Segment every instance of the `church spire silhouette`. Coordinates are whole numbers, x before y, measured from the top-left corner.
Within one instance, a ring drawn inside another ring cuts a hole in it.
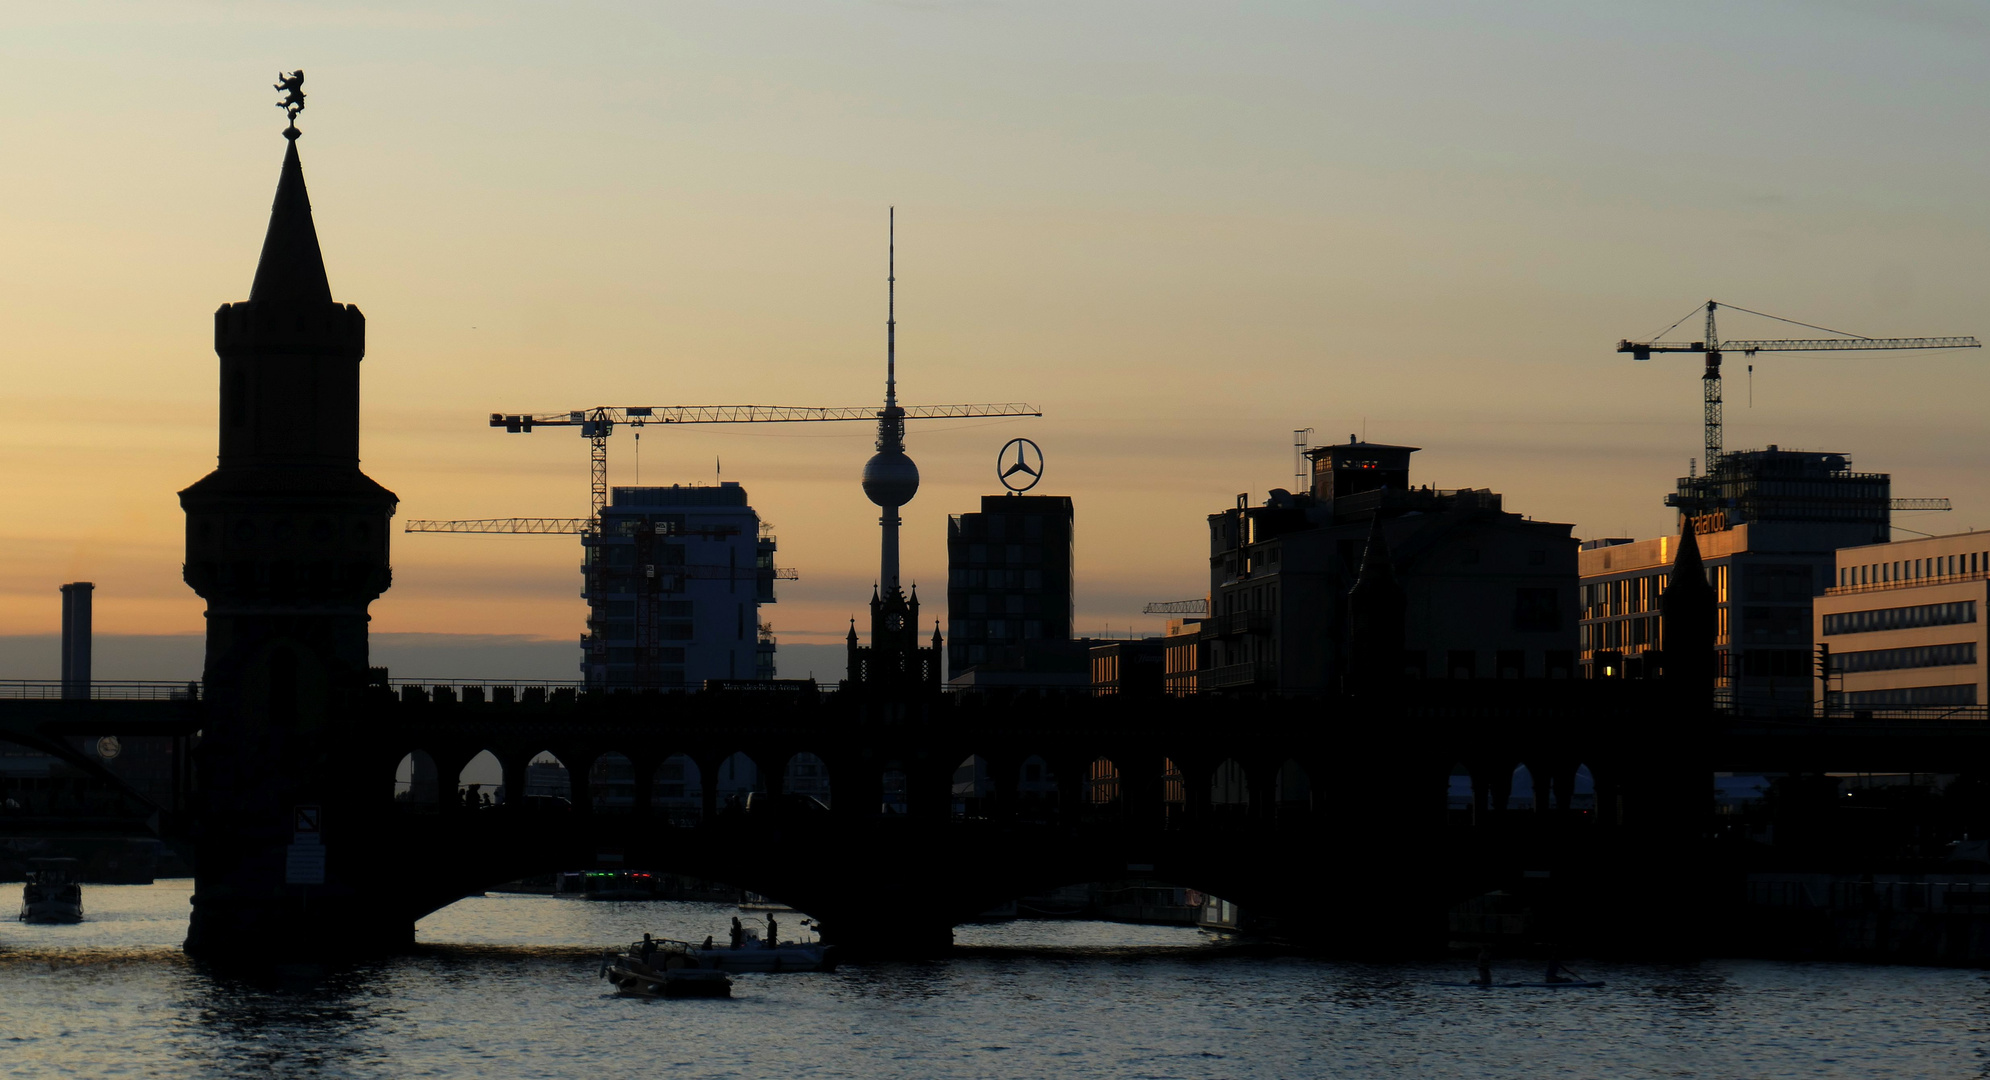
[[[288,143],[267,231],[249,297],[252,302],[327,304],[333,300],[316,232],[293,127],[285,132]]]

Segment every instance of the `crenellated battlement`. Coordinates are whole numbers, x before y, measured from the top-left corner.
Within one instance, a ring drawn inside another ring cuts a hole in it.
[[[247,353],[274,354],[309,354],[363,357],[365,350],[365,318],[356,304],[255,300],[223,304],[215,313],[215,349],[222,356]]]

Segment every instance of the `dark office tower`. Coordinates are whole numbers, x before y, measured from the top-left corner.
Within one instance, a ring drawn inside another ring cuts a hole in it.
[[[357,828],[372,810],[364,801],[341,801],[346,774],[366,767],[350,759],[359,751],[340,737],[359,707],[368,677],[368,605],[389,586],[388,529],[397,498],[359,469],[359,365],[365,350],[365,320],[358,308],[333,301],[315,230],[292,127],[264,245],[247,302],[225,304],[215,313],[215,343],[221,364],[218,468],[179,494],[187,517],[185,580],[207,602],[196,882],[187,950],[207,954],[301,948],[337,952],[344,942],[383,940],[376,923],[389,923],[359,845],[341,846],[341,830]],[[322,842],[318,851],[288,851]]]
[[[1067,496],[983,495],[980,512],[950,516],[948,530],[949,586],[949,673],[954,676],[974,667],[1023,672],[1037,651],[1032,642],[1067,641],[1072,638],[1074,508]]]

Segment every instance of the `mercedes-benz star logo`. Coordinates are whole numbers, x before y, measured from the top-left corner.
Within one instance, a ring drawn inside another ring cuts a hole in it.
[[[1019,493],[1031,489],[1040,481],[1044,458],[1039,448],[1033,441],[1018,437],[1005,444],[998,455],[998,477],[1003,485],[1011,491]]]

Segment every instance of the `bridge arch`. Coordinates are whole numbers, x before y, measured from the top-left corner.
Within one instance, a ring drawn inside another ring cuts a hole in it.
[[[956,820],[985,819],[993,815],[996,788],[991,761],[979,753],[968,755],[954,770],[951,778],[950,801],[951,816]]]
[[[1534,771],[1526,762],[1515,765],[1509,775],[1508,794],[1502,808],[1511,811],[1540,809],[1540,800],[1537,800],[1537,780]]]
[[[880,787],[881,794],[879,812],[887,816],[906,815],[910,809],[908,799],[910,778],[902,763],[893,762],[886,765],[881,774]]]
[[[650,809],[673,826],[692,827],[702,822],[704,807],[704,789],[702,773],[696,759],[679,751],[666,757],[657,766],[652,776]]]
[[[439,805],[440,799],[439,773],[433,756],[424,750],[417,749],[403,756],[396,770],[393,799],[396,805],[411,807],[433,808]]]
[[[783,768],[782,791],[786,794],[802,796],[814,799],[826,806],[832,806],[832,785],[829,767],[821,757],[810,751],[798,751],[788,758]]]
[[[1311,775],[1297,758],[1287,758],[1280,765],[1275,778],[1273,800],[1278,820],[1288,823],[1310,817],[1314,809]]]
[[[458,804],[467,808],[484,805],[487,799],[492,806],[503,800],[506,795],[504,770],[497,755],[487,749],[474,753],[458,768],[454,788]]]
[[[1188,787],[1185,772],[1172,758],[1164,757],[1161,763],[1161,814],[1164,827],[1180,827],[1187,823],[1188,805]]]
[[[742,810],[748,795],[766,791],[758,762],[744,751],[737,751],[722,759],[714,771],[711,783],[723,811]]]
[[[1019,820],[1027,822],[1051,822],[1058,819],[1061,804],[1058,777],[1048,760],[1041,756],[1032,754],[1022,759],[1017,770],[1015,813]]]
[[[565,762],[552,750],[542,750],[528,757],[525,769],[523,796],[529,804],[543,807],[568,808],[572,807],[575,788],[572,775]]]
[[[1244,765],[1235,758],[1225,758],[1212,771],[1210,784],[1212,816],[1220,821],[1237,822],[1249,816],[1252,798],[1248,776]]]
[[[628,756],[617,751],[610,751],[597,756],[588,770],[588,790],[591,811],[598,813],[633,813],[637,808],[636,792],[637,782],[635,765]]]
[[[1100,756],[1093,759],[1086,768],[1084,784],[1084,803],[1087,816],[1097,819],[1116,819],[1122,815],[1124,805],[1121,773],[1118,765],[1108,757]]]

